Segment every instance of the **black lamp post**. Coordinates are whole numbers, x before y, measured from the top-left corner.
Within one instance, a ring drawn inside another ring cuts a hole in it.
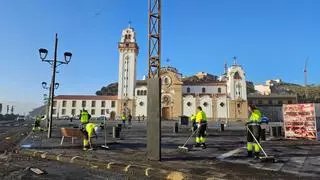
[[[53,108],[54,90],[60,85],[57,83],[55,83],[55,79],[56,69],[57,67],[63,64],[67,64],[71,61],[72,53],[68,52],[65,52],[64,55],[64,61],[57,61],[57,51],[58,41],[57,32],[55,35],[55,39],[54,56],[53,60],[47,59],[46,58],[48,54],[48,50],[46,49],[40,48],[39,51],[40,59],[45,62],[47,62],[51,65],[52,65],[53,70],[52,71],[52,76],[51,83],[49,89],[49,97],[50,105],[49,103],[50,109],[50,116],[48,126],[48,138],[51,138],[52,130],[52,124]],[[45,88],[47,84],[46,82],[42,82],[42,86]]]
[[[47,104],[46,111],[46,128],[48,128],[49,124],[49,115],[50,107],[51,95],[51,91],[50,93],[51,89],[51,84],[49,88],[47,85],[47,82],[43,82],[41,83],[44,90],[45,89],[49,89],[49,98],[47,98],[46,103]],[[59,85],[59,83],[55,83],[54,89],[58,89]]]

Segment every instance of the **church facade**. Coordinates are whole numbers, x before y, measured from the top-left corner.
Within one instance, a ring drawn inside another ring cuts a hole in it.
[[[175,120],[182,116],[190,116],[196,113],[196,109],[199,105],[205,111],[209,120],[244,120],[248,118],[246,80],[244,69],[235,62],[233,65],[224,69],[224,74],[217,78],[209,74],[201,72],[197,74],[199,79],[204,79],[210,76],[210,81],[205,80],[199,81],[191,81],[183,77],[181,73],[175,67],[161,67],[160,74],[162,84],[161,95],[161,109],[162,119]],[[123,113],[130,114],[134,117],[143,116],[147,119],[147,96],[148,92],[146,80],[137,80],[136,66],[139,52],[139,48],[136,39],[136,34],[133,28],[129,27],[122,31],[122,35],[118,47],[119,57],[118,96],[89,96],[67,95],[56,96],[54,100],[53,116],[74,116],[79,114],[81,109],[85,107],[93,117],[107,116],[114,120]]]
[[[218,79],[214,81],[202,82],[193,82],[185,81],[180,72],[175,67],[163,67],[160,71],[160,75],[162,84],[161,95],[161,109],[162,119],[172,120],[177,119],[181,116],[190,116],[196,113],[196,109],[199,105],[205,111],[209,120],[240,120],[247,119],[248,115],[247,108],[247,95],[245,73],[242,67],[235,63],[230,67],[225,69],[225,73]],[[135,117],[139,116],[143,116],[147,117],[147,94],[148,92],[146,80],[136,80],[136,64],[138,53],[138,46],[136,42],[134,29],[130,27],[122,31],[122,36],[119,45],[119,68],[118,105],[117,114],[119,115],[123,113],[127,114],[131,114]]]

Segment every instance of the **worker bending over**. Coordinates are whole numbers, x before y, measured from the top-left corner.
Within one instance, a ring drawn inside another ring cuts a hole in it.
[[[205,137],[205,133],[207,126],[207,120],[206,115],[204,111],[201,110],[203,109],[199,106],[197,109],[196,120],[196,125],[198,129],[196,140],[196,144],[195,147],[199,147],[201,146],[204,150],[206,147],[206,143],[205,145],[206,140]]]
[[[99,132],[100,132],[101,128],[98,124],[92,123],[87,123],[85,127],[85,131],[83,131],[84,135],[83,144],[83,150],[93,150],[93,143],[92,139],[95,135],[96,138]]]
[[[260,142],[261,127],[260,126],[261,117],[261,113],[259,109],[254,105],[250,104],[248,109],[250,114],[249,120],[246,124],[248,129],[247,132],[247,149],[248,157],[252,157],[253,155],[253,150],[255,158],[259,158],[260,148],[258,144],[255,141],[252,135],[251,134],[252,133],[258,142]],[[251,131],[251,133],[250,134],[249,130]]]

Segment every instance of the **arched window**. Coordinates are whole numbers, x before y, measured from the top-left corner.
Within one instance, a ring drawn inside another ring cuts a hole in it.
[[[145,103],[141,101],[139,104],[141,106],[145,105],[143,104]]]
[[[141,94],[140,90],[137,90],[137,95],[140,95]]]
[[[202,93],[206,93],[206,89],[203,87],[202,89]]]
[[[234,79],[241,80],[242,79],[239,73],[240,72],[236,72],[234,75]]]
[[[187,102],[187,106],[189,107],[193,104],[191,102]]]
[[[187,88],[187,93],[190,93],[190,87]]]
[[[218,88],[218,93],[221,93],[221,88]]]
[[[206,103],[205,101],[203,104],[204,107],[207,107],[208,105],[207,101]]]
[[[143,95],[147,95],[147,90],[144,90],[143,93]]]

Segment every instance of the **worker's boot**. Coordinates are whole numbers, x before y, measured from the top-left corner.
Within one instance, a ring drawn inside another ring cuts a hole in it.
[[[253,157],[253,152],[251,151],[247,151],[247,157]]]
[[[206,144],[204,143],[201,144],[202,149],[206,149]]]
[[[259,159],[260,157],[260,153],[259,152],[255,152],[255,159]]]

